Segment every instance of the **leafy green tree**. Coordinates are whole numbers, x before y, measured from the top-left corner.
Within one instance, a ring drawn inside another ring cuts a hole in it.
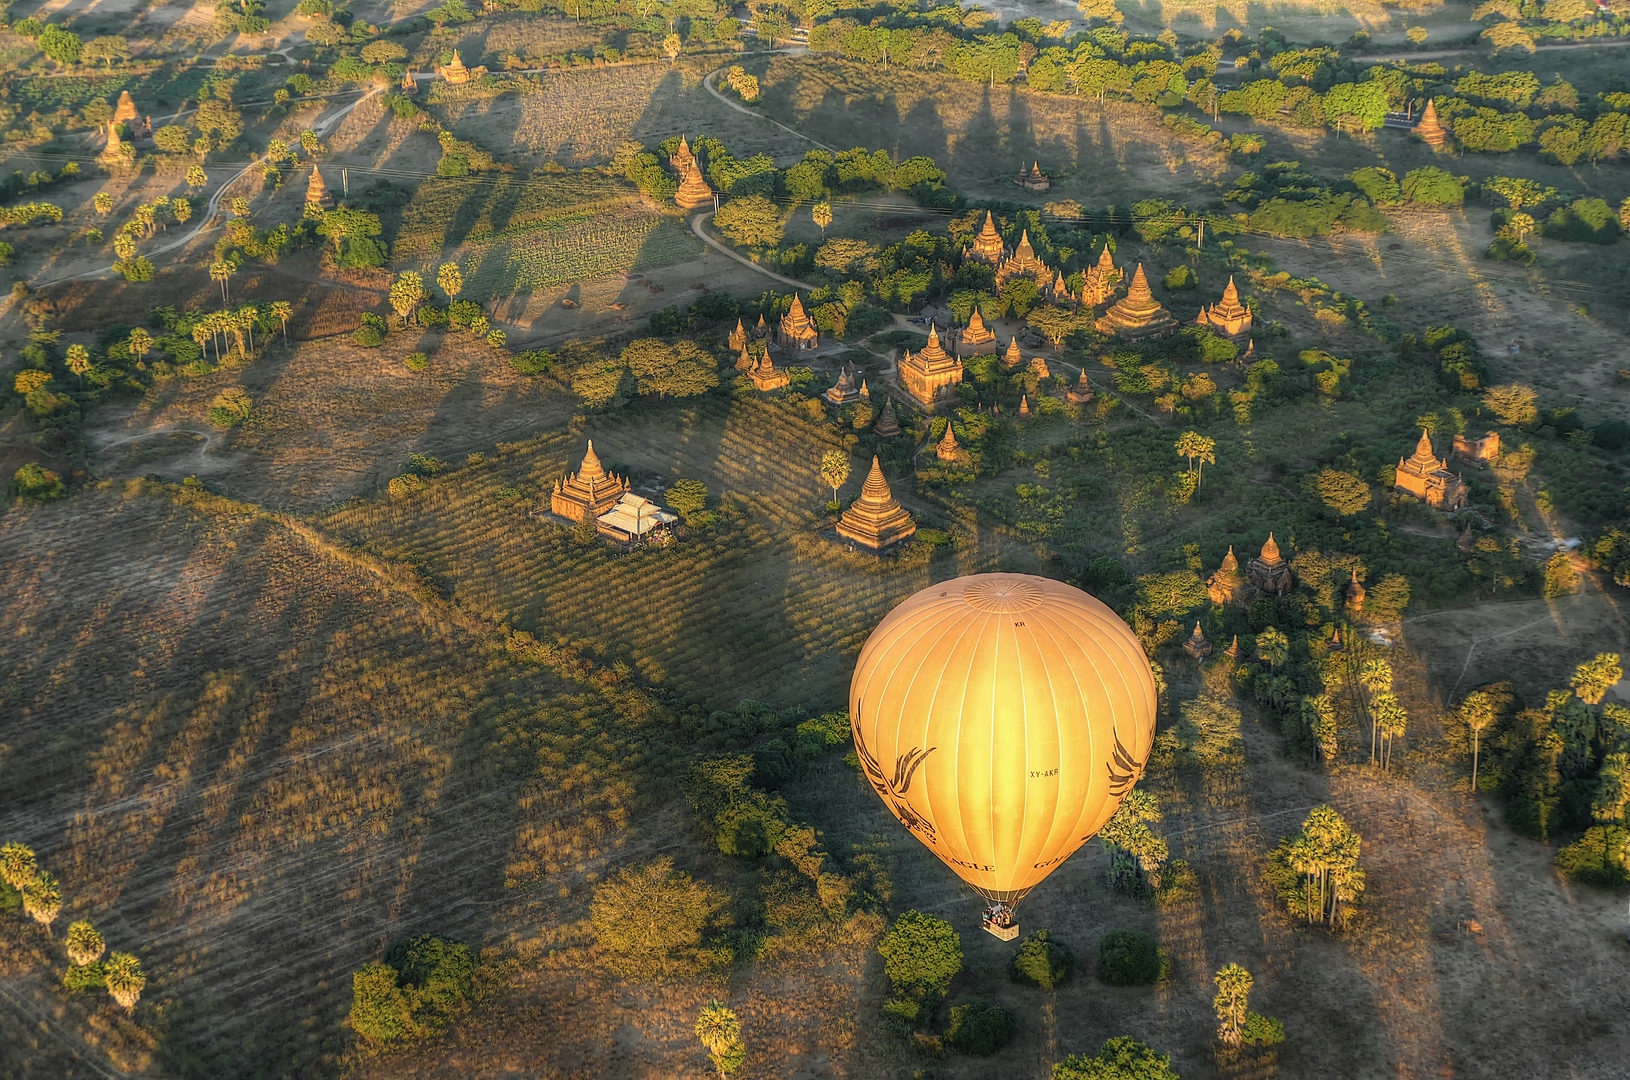
[[[39,49],[47,56],[59,64],[66,66],[78,63],[83,49],[82,39],[77,35],[55,24],[44,26],[36,41]]]
[[[334,244],[336,256],[340,256],[344,244],[349,241],[378,236],[382,231],[382,225],[377,214],[342,207],[323,212],[316,233],[328,239]]]
[[[1370,486],[1361,476],[1326,467],[1315,476],[1314,486],[1323,504],[1342,516],[1351,516],[1369,509],[1372,501],[1372,492]]]
[[[1464,200],[1464,189],[1460,181],[1446,171],[1434,166],[1427,166],[1407,172],[1401,184],[1401,194],[1404,201],[1412,205],[1432,207],[1460,206]]]
[[[620,358],[633,375],[638,393],[678,398],[695,396],[719,385],[716,361],[695,342],[687,339],[670,342],[655,338],[635,340],[622,350]]]
[[[1017,1029],[1017,1018],[996,1001],[978,1000],[955,1006],[950,1011],[950,1026],[944,1038],[946,1044],[959,1051],[978,1056],[990,1056],[1011,1041]]]
[[[708,494],[707,486],[702,481],[693,479],[679,479],[667,489],[666,496],[668,505],[687,520],[706,509]]]
[[[1362,664],[1359,674],[1359,683],[1365,695],[1362,700],[1364,709],[1371,721],[1372,745],[1372,762],[1376,761],[1378,750],[1378,721],[1374,709],[1375,695],[1391,691],[1393,683],[1393,672],[1389,662],[1379,657],[1372,657]]]
[[[1179,1075],[1172,1066],[1170,1057],[1159,1053],[1129,1035],[1108,1039],[1095,1055],[1071,1055],[1054,1064],[1051,1080],[1180,1080]]]
[[[963,955],[960,936],[950,924],[939,917],[909,909],[898,917],[879,943],[878,951],[883,958],[885,973],[897,994],[941,998],[962,967]]]
[[[1127,794],[1111,819],[1099,832],[1099,838],[1110,851],[1110,863],[1108,873],[1111,886],[1130,895],[1142,897],[1161,884],[1161,872],[1169,856],[1168,843],[1153,833],[1149,823],[1160,821],[1161,815],[1156,797],[1147,791],[1135,788]]]
[[[252,412],[253,403],[249,393],[241,387],[229,387],[216,395],[209,411],[209,417],[212,423],[223,428],[236,426],[248,419]]]
[[[1618,653],[1603,653],[1578,665],[1571,681],[1571,686],[1576,695],[1587,704],[1598,706],[1609,690],[1624,678],[1622,659]]]
[[[745,1062],[746,1048],[741,1036],[741,1025],[735,1013],[722,1002],[714,1000],[704,1005],[695,1024],[695,1034],[706,1050],[721,1079],[741,1066]]]
[[[821,228],[823,237],[826,229],[832,222],[833,216],[830,202],[823,199],[813,204],[812,211],[812,220]]]
[[[1238,1048],[1242,1043],[1245,1024],[1248,1014],[1248,998],[1254,982],[1253,976],[1243,967],[1235,963],[1230,963],[1216,973],[1214,980],[1217,990],[1213,1003],[1218,1022],[1218,1039],[1225,1045]]]
[[[1052,937],[1049,930],[1042,929],[1029,934],[1021,944],[1010,965],[1010,976],[1013,980],[1050,991],[1068,981],[1073,973],[1074,956],[1068,946]]]
[[[838,501],[837,492],[849,478],[851,470],[848,454],[841,449],[829,449],[824,453],[819,466],[819,476],[822,482],[833,490],[833,504]]]
[[[1549,599],[1572,594],[1577,588],[1578,576],[1571,557],[1567,552],[1558,551],[1545,563],[1542,595]]]
[[[703,932],[725,903],[720,892],[673,868],[672,859],[662,858],[640,867],[629,867],[597,886],[589,909],[597,944],[608,954],[608,966],[619,973],[635,977],[650,978],[693,970],[698,964]]]
[[[781,209],[767,197],[755,194],[729,200],[714,215],[714,223],[731,243],[748,247],[772,247],[779,244],[786,231]]]
[[[201,165],[194,164],[188,168],[186,175],[186,182],[189,188],[196,190],[207,186],[208,180],[207,174]]]
[[[287,301],[274,301],[270,306],[270,313],[279,320],[286,345],[287,343],[287,323],[292,314],[292,304]]]
[[[65,940],[66,950],[70,960],[75,966],[87,966],[96,962],[105,950],[105,942],[102,936],[88,920],[78,920],[69,925]]]
[[[398,974],[394,967],[383,963],[370,963],[353,973],[353,999],[350,1012],[351,1027],[366,1040],[376,1043],[391,1043],[409,1034],[411,1022],[408,1001],[398,984]]]
[[[397,941],[387,950],[384,959],[398,974],[399,982],[409,1006],[412,1032],[416,1037],[424,1037],[443,1030],[465,1009],[473,991],[474,957],[468,945],[442,936],[427,934]]]
[[[1167,975],[1168,963],[1153,937],[1141,931],[1130,929],[1108,931],[1102,938],[1099,945],[1099,976],[1106,984],[1119,986],[1154,985]]]
[[[108,992],[120,1006],[133,1013],[146,981],[139,959],[133,954],[114,952],[103,965],[103,975]]]
[[[1206,603],[1208,599],[1205,585],[1193,570],[1140,575],[1137,580],[1139,603],[1152,617],[1180,616]]]
[[[1482,182],[1481,188],[1485,192],[1501,198],[1515,211],[1538,205],[1556,196],[1556,190],[1542,185],[1528,178],[1494,176]]]

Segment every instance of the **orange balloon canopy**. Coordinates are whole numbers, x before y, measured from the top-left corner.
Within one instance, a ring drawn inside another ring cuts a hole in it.
[[[1134,634],[1108,606],[1073,586],[1038,576],[998,573],[955,578],[920,591],[892,610],[865,642],[851,683],[850,711],[857,754],[873,786],[895,817],[975,890],[992,901],[1015,903],[1103,827],[1141,775],[1153,742],[1157,693],[1147,658]]]

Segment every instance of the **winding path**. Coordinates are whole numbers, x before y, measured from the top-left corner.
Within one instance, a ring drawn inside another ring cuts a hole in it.
[[[812,291],[817,287],[812,284],[788,277],[775,272],[747,258],[713,237],[703,228],[704,222],[712,218],[715,210],[691,216],[690,223],[693,233],[705,243],[727,257],[779,282],[804,290]]]
[[[714,84],[716,78],[724,69],[719,67],[704,78],[703,85],[710,94],[730,108],[773,125],[790,134],[823,149],[836,153],[834,148],[756,111],[739,102],[733,101],[718,91]],[[790,48],[772,51],[793,54],[807,52],[805,48]]]

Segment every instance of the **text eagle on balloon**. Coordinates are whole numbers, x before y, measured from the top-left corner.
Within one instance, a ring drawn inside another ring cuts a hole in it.
[[[914,747],[897,758],[892,777],[886,774],[881,765],[857,735],[855,742],[857,756],[870,782],[898,819],[910,830],[921,835],[928,843],[937,843],[935,826],[912,808],[906,796],[918,769],[938,747],[931,747],[925,750]]]

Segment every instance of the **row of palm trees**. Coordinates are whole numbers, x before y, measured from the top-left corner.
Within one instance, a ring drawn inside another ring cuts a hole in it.
[[[216,362],[220,363],[222,356],[222,342],[229,337],[234,341],[237,355],[247,358],[255,349],[254,331],[262,316],[262,309],[256,304],[244,304],[236,309],[207,313],[194,324],[191,334],[194,341],[208,354],[209,345],[214,346]],[[287,323],[292,313],[292,305],[286,301],[276,301],[269,305],[269,313],[279,320],[286,344],[287,340]],[[133,355],[139,353],[134,331],[130,343]],[[151,348],[151,339],[147,338],[144,344]]]

